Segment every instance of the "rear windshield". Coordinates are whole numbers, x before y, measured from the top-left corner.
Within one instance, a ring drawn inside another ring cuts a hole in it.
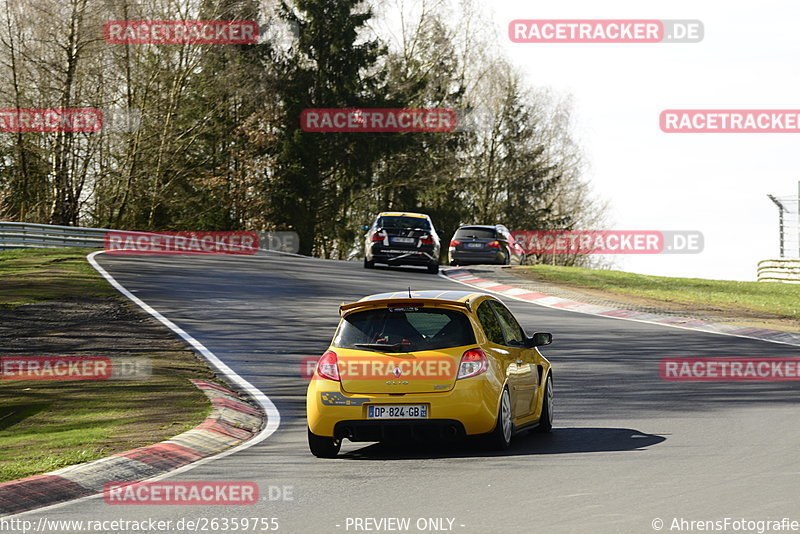
[[[466,238],[470,237],[484,239],[491,239],[496,237],[496,231],[490,228],[468,227],[462,227],[457,230],[454,237],[459,238]]]
[[[470,322],[466,315],[459,311],[440,308],[410,307],[408,308],[378,308],[352,313],[344,318],[334,340],[334,347],[387,352],[409,352],[442,349],[474,344],[475,339]]]
[[[382,216],[378,218],[377,225],[378,228],[418,229],[429,230],[430,226],[429,222],[426,218],[416,217],[392,216]]]

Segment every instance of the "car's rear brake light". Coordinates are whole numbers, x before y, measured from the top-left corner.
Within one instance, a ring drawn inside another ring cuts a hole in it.
[[[478,348],[468,350],[462,355],[458,372],[457,379],[462,379],[485,373],[488,367],[488,362],[485,352],[479,348]]]
[[[371,237],[371,241],[376,242],[383,241],[385,237],[378,232],[374,232]]]
[[[336,353],[330,350],[325,352],[318,362],[316,371],[318,376],[322,378],[334,381],[340,381],[340,377],[338,369],[338,357]]]
[[[461,241],[460,241],[456,239],[452,239],[449,246],[451,247],[455,247],[461,244]]]
[[[500,242],[496,240],[488,243],[486,244],[490,247],[495,248],[500,248]]]
[[[433,237],[432,237],[428,235],[423,235],[420,239],[421,244],[428,245],[433,245],[434,243]]]

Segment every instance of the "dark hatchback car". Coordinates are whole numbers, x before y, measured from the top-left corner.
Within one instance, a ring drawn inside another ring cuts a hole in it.
[[[524,260],[525,254],[523,248],[515,242],[509,230],[504,225],[464,225],[457,230],[450,243],[449,250],[449,265],[488,264],[498,264],[502,265],[521,264]]]
[[[371,226],[366,226],[364,268],[373,268],[376,263],[386,264],[390,266],[410,265],[415,266],[425,266],[430,273],[438,273],[439,269],[440,239],[429,217],[424,214],[401,212],[383,212],[378,215]]]

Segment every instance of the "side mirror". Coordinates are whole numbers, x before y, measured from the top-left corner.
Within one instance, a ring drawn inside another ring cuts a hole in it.
[[[552,344],[552,334],[544,332],[536,332],[529,340],[529,347],[535,347],[547,345]]]
[[[362,225],[361,228],[363,231],[366,231],[370,229],[370,226],[368,225]]]

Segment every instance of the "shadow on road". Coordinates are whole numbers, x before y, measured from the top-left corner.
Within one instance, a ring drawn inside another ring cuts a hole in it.
[[[471,457],[496,457],[601,452],[612,452],[641,450],[666,440],[663,436],[643,433],[633,429],[621,428],[598,428],[588,427],[572,428],[555,428],[551,434],[521,434],[515,437],[510,448],[504,451],[487,451],[479,441],[471,440],[449,443],[421,443],[387,444],[379,443],[339,455],[341,459],[358,460],[391,460]]]
[[[398,272],[420,274],[427,274],[426,267],[422,266],[389,266],[381,264],[376,264],[373,268],[374,270],[379,272],[381,271]]]

